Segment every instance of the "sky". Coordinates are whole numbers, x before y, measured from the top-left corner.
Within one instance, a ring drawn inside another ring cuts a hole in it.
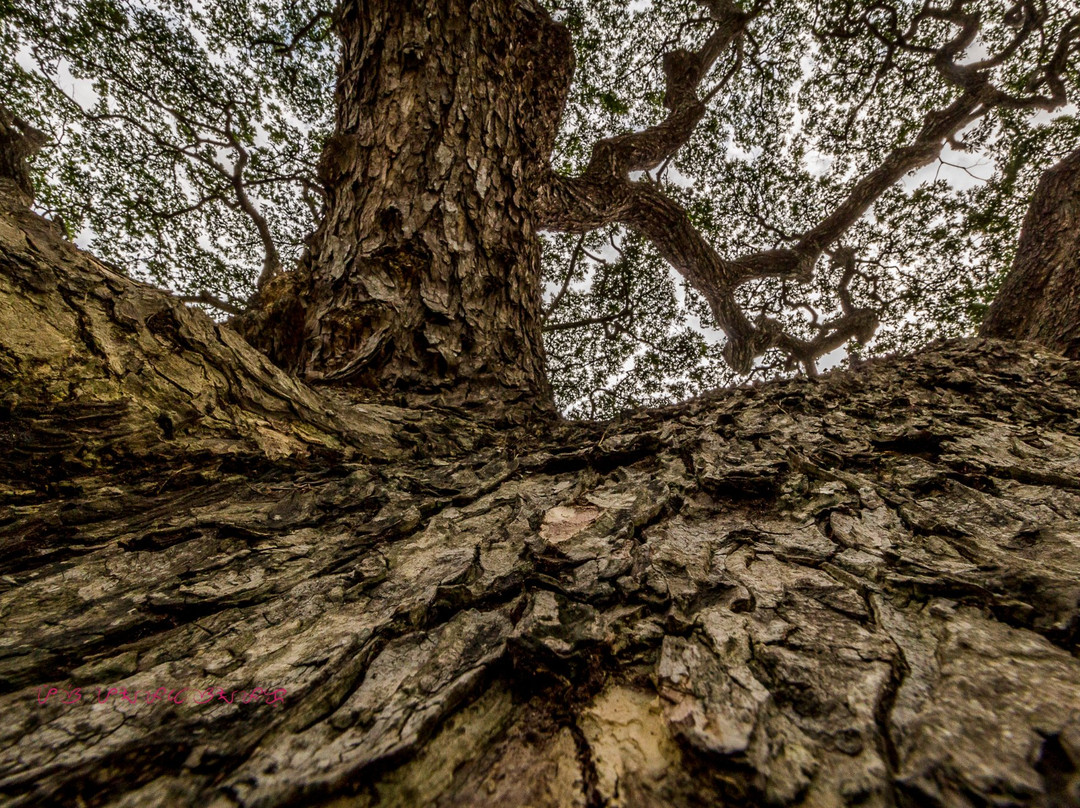
[[[992,158],[986,154],[962,151],[946,146],[939,160],[902,180],[904,187],[913,188],[926,181],[944,180],[954,187],[961,189],[974,187],[991,176],[995,167]],[[98,98],[91,81],[73,78],[65,66],[61,64],[58,82],[67,93],[85,108],[91,107]],[[750,162],[761,154],[760,147],[741,147],[729,134],[722,147],[730,158]],[[831,156],[812,151],[805,157],[807,167],[814,173],[826,173],[831,167]],[[819,360],[819,368],[824,370],[839,365],[847,354],[842,347]],[[721,332],[698,321],[695,325],[707,341],[715,346],[725,339]],[[678,186],[689,187],[693,182],[680,173],[675,166],[669,166],[666,176],[667,180]],[[34,63],[30,50],[25,48],[17,54],[18,63],[28,69],[33,69]],[[652,0],[633,0],[628,7],[631,12],[644,11],[652,7]],[[92,231],[85,229],[76,236],[76,242],[83,247],[90,246],[94,236]],[[681,299],[684,295],[682,281],[673,271],[669,269],[675,282],[675,287]],[[599,256],[607,261],[616,257],[615,248],[606,248]],[[813,65],[812,53],[804,57],[804,69],[808,74]],[[983,54],[973,48],[968,57],[975,60]],[[1075,112],[1074,107],[1053,114],[1057,115]],[[793,125],[796,132],[802,123],[797,116]],[[1049,120],[1051,113],[1040,113],[1043,120]],[[554,294],[554,289],[549,286],[548,295]]]

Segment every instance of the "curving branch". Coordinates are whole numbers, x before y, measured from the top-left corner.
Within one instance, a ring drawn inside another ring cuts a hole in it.
[[[631,315],[633,311],[632,307],[627,306],[619,311],[614,313],[586,318],[574,321],[562,322],[544,325],[542,330],[545,332],[551,332],[565,330],[570,330],[595,325],[605,325],[613,323]]]
[[[706,111],[705,99],[698,98],[698,87],[719,58],[741,37],[751,20],[756,17],[762,4],[748,12],[741,11],[731,0],[698,0],[699,4],[707,8],[715,27],[700,49],[692,52],[681,48],[664,54],[662,64],[665,81],[664,104],[669,113],[662,122],[639,132],[628,133],[600,140],[594,146],[590,162],[582,176],[591,178],[626,177],[632,172],[653,170],[677,152],[687,141]],[[724,85],[722,81],[710,92],[710,96]]]
[[[180,295],[176,298],[185,303],[197,303],[211,306],[222,311],[235,316],[243,314],[245,310],[239,306],[212,295],[208,291],[204,290],[195,295]]]
[[[1067,101],[1062,75],[1080,34],[1080,14],[1065,25],[1051,55],[1029,79],[1023,94],[1005,92],[992,83],[991,69],[1004,63],[1046,20],[1030,2],[1021,2],[1008,13],[1016,32],[1000,51],[972,64],[957,63],[980,31],[981,17],[961,0],[942,10],[927,2],[902,32],[895,9],[889,9],[884,27],[877,25],[867,10],[860,22],[886,45],[885,65],[892,65],[895,50],[928,54],[932,66],[960,92],[950,103],[925,115],[920,130],[910,142],[894,149],[854,186],[830,214],[808,230],[794,237],[794,245],[725,259],[693,225],[685,209],[650,183],[630,180],[631,171],[648,171],[666,162],[686,142],[706,110],[696,88],[720,55],[741,39],[758,11],[743,12],[724,0],[706,3],[716,28],[699,51],[676,50],[664,56],[667,119],[651,128],[598,141],[586,170],[576,177],[563,177],[551,172],[538,195],[541,228],[580,233],[613,223],[626,224],[651,241],[661,255],[706,299],[720,328],[727,334],[724,358],[740,374],[751,371],[755,359],[770,349],[778,348],[813,374],[815,359],[853,339],[867,341],[876,329],[879,317],[872,310],[853,306],[848,288],[854,272],[854,258],[837,248],[833,254],[843,266],[850,262],[839,288],[841,315],[817,328],[818,334],[808,341],[788,334],[777,321],[763,316],[751,323],[735,299],[736,288],[750,280],[774,276],[808,282],[817,263],[888,189],[909,173],[932,163],[964,128],[996,108],[1055,109]],[[922,23],[945,20],[959,28],[953,37],[934,49],[914,42]],[[847,29],[817,35],[852,36]],[[870,8],[881,11],[886,4],[874,3]]]
[[[113,66],[82,51],[73,51],[71,43],[44,26],[39,33],[43,43],[32,51],[42,75],[49,76],[45,60],[51,58],[66,59],[95,75],[103,76],[144,104],[167,115],[173,124],[164,131],[127,111],[114,110],[94,111],[86,108],[53,80],[48,79],[53,91],[82,120],[95,123],[114,122],[131,127],[147,137],[161,154],[177,162],[205,169],[221,180],[222,184],[201,195],[195,203],[168,210],[156,210],[146,199],[147,216],[164,221],[199,210],[208,204],[219,203],[245,216],[257,234],[262,248],[262,265],[256,284],[256,292],[284,270],[277,243],[267,220],[252,194],[254,187],[277,182],[298,182],[305,191],[305,200],[316,219],[320,205],[310,196],[321,192],[313,178],[301,175],[249,177],[252,167],[252,156],[241,135],[248,123],[233,97],[220,87],[207,86],[181,70],[174,76],[200,105],[202,111],[179,108],[176,103],[150,87],[134,81]],[[302,39],[310,39],[316,26],[330,17],[330,12],[317,12],[296,34],[291,44],[276,43],[282,55],[287,55]],[[218,156],[223,151],[230,153],[228,157]]]
[[[152,140],[160,150],[179,159],[203,166],[219,176],[227,183],[232,193],[232,198],[228,199],[220,192],[206,194],[194,203],[172,211],[150,211],[153,218],[169,219],[201,209],[206,204],[216,201],[242,213],[251,221],[259,237],[263,250],[262,268],[256,283],[256,292],[261,289],[274,277],[284,270],[273,234],[266,219],[248,193],[250,183],[245,175],[251,156],[236,132],[234,124],[234,105],[231,101],[224,106],[222,124],[211,124],[196,120],[164,104],[158,104],[159,108],[171,114],[177,123],[192,133],[192,144],[184,145],[173,142],[136,117],[123,113],[91,113],[61,88],[53,83],[56,93],[83,119],[90,122],[119,121],[136,129]],[[202,147],[229,148],[236,155],[231,166],[224,163]],[[216,137],[196,134],[199,130],[212,132]],[[156,103],[150,95],[142,93],[152,103]]]
[[[264,288],[268,282],[282,272],[283,268],[273,235],[266,219],[251,199],[247,191],[244,174],[250,160],[250,154],[233,129],[233,108],[231,103],[226,109],[225,132],[229,145],[236,154],[236,158],[230,171],[216,161],[211,161],[221,173],[225,175],[234,191],[237,207],[246,214],[256,228],[263,247],[264,257],[261,271],[256,283],[256,294]]]
[[[279,38],[255,38],[252,44],[270,46],[274,55],[284,58],[291,57],[301,43],[307,40],[318,42],[325,38],[328,32],[312,34],[320,23],[333,21],[334,12],[329,10],[318,10],[309,17],[307,21],[296,30],[287,43]]]
[[[577,266],[582,256],[586,252],[584,246],[584,234],[578,238],[572,251],[569,263],[559,290],[542,314],[543,321],[546,323],[557,309],[564,297],[574,277]]]

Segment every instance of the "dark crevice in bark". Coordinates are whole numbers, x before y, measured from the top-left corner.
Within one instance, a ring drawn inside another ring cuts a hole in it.
[[[878,738],[882,748],[882,757],[887,763],[889,774],[888,781],[891,800],[894,805],[900,803],[899,794],[896,785],[896,778],[901,766],[902,759],[894,737],[893,713],[899,691],[904,684],[909,672],[908,664],[901,647],[897,643],[892,661],[890,676],[883,693],[879,697],[874,713],[878,733]]]
[[[568,725],[574,740],[581,772],[582,784],[585,801],[585,808],[606,808],[607,802],[601,794],[598,788],[598,778],[595,765],[592,756],[592,751],[587,740],[577,723],[571,720]]]
[[[997,620],[1007,625],[1033,632],[1045,638],[1048,642],[1072,656],[1080,658],[1080,618],[1074,616],[1066,626],[1056,628],[1040,625],[1041,617],[1030,604],[1022,601],[1016,602],[1013,592],[1004,592],[991,599],[977,603]]]
[[[74,777],[63,787],[52,793],[47,804],[58,806],[65,805],[78,805],[93,808],[109,805],[127,789],[140,786],[152,779],[156,771],[181,768],[191,752],[190,741],[159,744],[148,744],[141,747],[116,753],[72,773]],[[128,783],[117,782],[116,777],[119,772],[135,772],[127,777]],[[235,762],[235,758],[215,761],[219,765]]]
[[[1061,735],[1057,733],[1047,737],[1039,751],[1035,768],[1042,775],[1047,796],[1046,805],[1072,805],[1080,802],[1080,762],[1076,758],[1075,751],[1066,747],[1062,742]]]

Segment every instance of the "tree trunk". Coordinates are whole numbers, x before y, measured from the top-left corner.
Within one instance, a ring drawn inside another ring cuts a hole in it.
[[[1037,188],[1024,221],[1016,258],[982,325],[981,336],[1034,341],[1074,359],[1080,358],[1080,149],[1077,149],[1044,174]]]
[[[27,160],[38,150],[44,138],[43,134],[17,119],[0,103],[0,200],[7,200],[18,207],[28,207],[33,200],[34,193]]]
[[[948,342],[914,357],[870,362],[860,370],[735,390],[612,423],[502,429],[450,410],[350,404],[289,379],[221,325],[79,253],[34,215],[7,204],[0,219],[0,498],[0,793],[7,805],[388,806],[863,806],[1080,805],[1080,366],[1059,356],[991,341]]]
[[[547,410],[552,407],[540,334],[540,270],[531,194],[535,176],[546,169],[572,68],[569,35],[534,3],[504,0],[404,3],[354,1],[343,4],[336,23],[343,47],[335,131],[321,158],[320,174],[328,194],[327,212],[299,272],[284,277],[257,301],[257,311],[242,324],[243,333],[281,366],[311,381],[411,393],[409,397],[457,404],[524,399]]]

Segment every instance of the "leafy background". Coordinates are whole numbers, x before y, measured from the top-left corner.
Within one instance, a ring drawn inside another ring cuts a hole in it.
[[[241,181],[252,209],[264,220],[285,267],[298,258],[321,205],[313,166],[331,123],[336,44],[330,28],[330,6],[318,0],[76,1],[59,5],[0,0],[0,83],[9,89],[2,103],[47,134],[51,144],[37,157],[38,206],[82,244],[130,273],[189,296],[206,296],[239,309],[252,292],[267,252],[250,215],[238,202],[235,178],[243,154]],[[722,58],[701,86],[715,90],[703,121],[673,161],[640,181],[655,183],[681,202],[723,256],[783,246],[824,217],[884,154],[910,137],[925,113],[949,98],[949,87],[915,55],[891,54],[849,22],[861,3],[796,1],[775,4],[753,23],[741,49]],[[850,345],[822,359],[822,368],[889,352],[912,350],[935,338],[972,334],[1011,259],[1025,205],[1041,171],[1080,143],[1080,121],[1072,104],[1053,113],[993,112],[944,148],[941,159],[892,188],[842,240],[857,256],[854,302],[880,311],[881,327],[867,346]],[[600,419],[632,407],[665,403],[746,379],[728,370],[719,353],[724,341],[702,299],[661,260],[649,243],[618,226],[585,235],[545,235],[545,340],[558,403],[567,415]],[[548,8],[574,35],[578,67],[555,158],[557,169],[571,174],[584,166],[596,139],[654,124],[664,117],[660,55],[676,46],[694,47],[709,31],[701,4],[689,0],[553,2]],[[840,270],[824,259],[810,284],[764,280],[743,285],[738,296],[748,314],[776,317],[801,336],[839,311],[835,290]],[[987,22],[971,57],[1007,38],[1007,3],[979,2]],[[1038,56],[1038,40],[999,70],[998,83],[1014,86]],[[765,355],[749,377],[766,378],[792,372],[781,356]],[[1047,3],[1047,35],[1065,23],[1068,4]],[[1067,77],[1073,97],[1080,82],[1074,62]],[[899,16],[914,14],[917,4],[896,2]]]

